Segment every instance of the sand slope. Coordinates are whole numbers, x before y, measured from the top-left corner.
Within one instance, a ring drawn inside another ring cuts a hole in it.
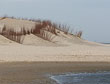
[[[1,35],[0,36],[0,45],[4,45],[2,44],[6,45],[13,44],[17,44],[17,43],[13,41],[8,39],[5,37]]]
[[[72,61],[70,62],[79,61],[90,61],[94,62],[98,61],[105,62],[110,62],[110,45],[106,45],[93,42],[90,42],[86,40],[84,40],[69,34],[64,34],[64,33],[60,31],[60,33],[56,36],[55,37],[52,41],[52,42],[45,40],[39,37],[32,34],[24,36],[24,39],[22,44],[17,43],[8,39],[1,35],[0,36],[0,61],[3,62],[23,61],[29,61],[27,62],[36,61]],[[3,25],[7,25],[9,28],[13,28],[18,29],[18,30],[24,26],[28,29],[34,28],[33,27],[35,23],[31,21],[24,20],[20,20],[7,18],[6,19],[0,20],[1,29]]]

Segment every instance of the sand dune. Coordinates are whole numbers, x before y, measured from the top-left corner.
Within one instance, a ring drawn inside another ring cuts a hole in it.
[[[37,36],[32,34],[28,35],[26,35],[22,38],[24,39],[22,43],[23,44],[20,44],[8,39],[5,37],[1,35],[0,36],[0,61],[3,62],[7,62],[24,61],[30,62],[35,61],[68,61],[72,62],[77,61],[87,61],[98,62],[96,61],[105,62],[110,62],[110,45],[106,45],[98,43],[92,42],[87,41],[77,37],[70,34],[64,34],[61,30],[60,33],[59,33],[54,37],[51,42],[43,39]],[[13,28],[19,31],[24,25],[27,30],[34,28],[35,22],[24,20],[20,20],[16,19],[6,18],[7,19],[0,20],[0,28],[2,31],[3,25],[9,26],[7,27],[9,28]]]
[[[19,20],[21,19],[17,20],[17,19],[6,18],[2,20],[0,20],[0,23],[5,25],[9,28],[15,28],[16,29],[17,27],[17,30],[22,29],[20,28],[25,27],[26,29],[30,29],[33,28],[33,27],[35,23],[35,22],[30,21],[26,20]]]
[[[8,44],[6,45],[11,44],[17,44],[17,43],[4,37],[5,36],[0,35],[0,45],[4,44],[4,45]]]

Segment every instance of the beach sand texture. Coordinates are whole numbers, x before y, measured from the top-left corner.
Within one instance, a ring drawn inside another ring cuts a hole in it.
[[[31,62],[37,62],[41,61],[45,62],[50,61],[63,62],[61,61],[68,62],[78,62],[76,61],[85,62],[110,62],[110,45],[97,43],[93,42],[90,42],[77,37],[70,34],[64,34],[64,32],[60,31],[56,36],[52,34],[55,38],[52,41],[52,42],[45,40],[37,36],[32,34],[28,35],[25,35],[22,44],[20,44],[11,40],[10,40],[5,37],[1,35],[0,36],[0,62],[14,62],[18,61],[20,62],[24,61]],[[22,27],[24,27],[28,30],[32,29],[34,26],[35,24],[36,23],[31,21],[18,19],[4,18],[6,19],[0,20],[0,31],[2,31],[3,26],[6,25],[8,29],[12,28],[13,30],[13,27],[16,31],[20,31]]]

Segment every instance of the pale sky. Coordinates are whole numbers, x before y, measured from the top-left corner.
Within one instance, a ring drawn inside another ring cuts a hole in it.
[[[71,26],[71,29],[78,30],[82,30],[83,32],[83,38],[91,41],[102,42],[110,42],[110,0],[0,0],[0,16],[6,15],[10,16],[21,17],[35,18],[48,19],[53,21],[54,22],[66,24]]]

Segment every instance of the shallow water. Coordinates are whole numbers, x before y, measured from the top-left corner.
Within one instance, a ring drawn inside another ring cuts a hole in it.
[[[51,78],[60,84],[110,84],[110,72],[98,72],[96,73],[72,73],[68,74],[60,75],[51,76]]]

